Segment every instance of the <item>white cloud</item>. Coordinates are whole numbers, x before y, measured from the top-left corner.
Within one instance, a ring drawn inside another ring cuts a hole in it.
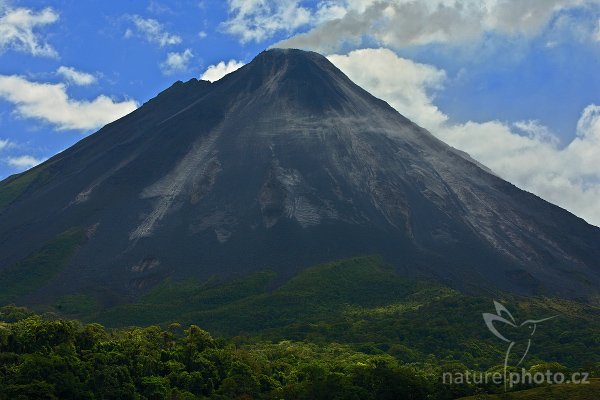
[[[600,18],[597,22],[597,27],[593,35],[593,39],[600,42]]]
[[[440,89],[446,77],[445,72],[429,65],[421,64],[399,57],[389,49],[361,49],[353,51],[346,55],[332,55],[327,58],[360,86],[365,88],[378,97],[386,100],[395,108],[403,113],[408,118],[425,127],[437,127],[448,118],[433,104],[431,93]]]
[[[559,141],[548,128],[535,121],[519,121],[513,124],[491,121],[481,123],[470,121],[463,124],[452,124],[446,115],[434,105],[433,93],[441,88],[445,76],[442,70],[398,57],[387,49],[365,49],[351,52],[345,56],[333,55],[328,58],[340,68],[353,80],[376,96],[388,102],[404,115],[428,129],[440,139],[453,146],[470,154],[473,158],[487,166],[504,179],[576,214],[594,224],[600,226],[600,143],[600,105],[589,105],[583,111],[576,128],[576,137],[565,147],[559,147]]]
[[[71,67],[61,66],[57,69],[57,73],[62,76],[69,82],[79,86],[87,86],[96,83],[97,79],[94,75],[77,70]]]
[[[25,170],[33,167],[45,161],[45,159],[36,158],[30,155],[21,155],[23,156],[9,157],[5,161],[11,166],[17,168],[21,170]]]
[[[59,16],[52,8],[46,8],[39,12],[35,12],[27,8],[5,9],[0,8],[0,53],[10,49],[31,54],[35,56],[57,57],[57,53],[55,49],[43,39],[35,31],[37,28],[54,23],[59,20]]]
[[[525,135],[534,140],[541,142],[550,144],[554,146],[558,146],[559,140],[547,127],[543,125],[538,121],[532,120],[527,121],[519,121],[513,124],[514,128],[520,131]]]
[[[100,127],[121,117],[131,112],[137,108],[137,103],[131,100],[116,102],[103,94],[91,101],[77,100],[68,97],[65,84],[56,84],[32,82],[22,77],[14,75],[0,75],[0,97],[15,105],[15,113],[21,117],[39,119],[54,125],[59,129],[77,129],[86,130]]]
[[[473,157],[486,165],[505,179],[527,190],[584,218],[589,222],[600,226],[600,170],[598,163],[600,157],[600,107],[591,104],[583,112],[577,128],[577,137],[564,148],[558,148],[556,139],[542,136],[523,136],[519,134],[518,123],[516,127],[495,121],[480,123],[470,122],[460,125],[449,125],[438,131],[437,136],[448,143],[467,152]],[[586,130],[583,126],[591,128]]]
[[[600,157],[600,106],[596,105],[589,105],[583,112],[577,124],[576,138],[567,146],[566,151],[574,155],[570,161],[573,166],[590,177],[600,181],[600,167],[599,163]]]
[[[299,5],[300,1],[296,0],[274,0],[270,1],[262,0],[228,0],[229,13],[233,16],[221,25],[225,32],[238,37],[243,44],[252,41],[259,42],[269,38],[279,32],[291,32],[300,27],[307,24],[311,21],[311,12],[306,8]]]
[[[217,64],[209,66],[205,72],[201,75],[200,79],[205,80],[212,82],[216,81],[228,74],[235,71],[245,65],[243,62],[231,59],[226,63],[222,61]]]
[[[344,17],[348,10],[344,4],[340,4],[333,1],[327,1],[319,4],[313,18],[317,19],[316,20],[317,24],[323,22],[336,19],[340,19]]]
[[[532,1],[512,0],[466,0],[462,1],[448,0],[386,0],[379,1],[367,0],[329,0],[320,2],[319,11],[312,16],[312,21],[318,24],[309,31],[278,43],[273,47],[293,47],[313,50],[328,54],[339,50],[345,44],[358,45],[366,41],[374,41],[383,46],[397,49],[411,46],[438,43],[462,43],[479,39],[491,32],[509,35],[531,36],[537,33],[561,10],[581,6],[587,3],[583,0],[536,0]]]
[[[181,43],[182,41],[181,37],[170,33],[166,31],[161,23],[154,19],[145,19],[138,15],[135,15],[130,18],[136,28],[136,32],[131,29],[127,29],[124,37],[129,38],[137,35],[140,36],[149,42],[164,47],[170,45],[175,45]]]
[[[167,75],[171,75],[173,74],[187,71],[189,67],[189,64],[193,56],[191,49],[187,49],[184,51],[179,53],[175,52],[171,52],[167,54],[167,58],[160,66],[163,73]]]

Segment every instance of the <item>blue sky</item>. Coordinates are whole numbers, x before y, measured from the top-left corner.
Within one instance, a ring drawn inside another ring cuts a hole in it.
[[[203,4],[198,1],[169,2],[169,7],[153,2],[130,1],[88,2],[64,0],[60,1],[12,1],[4,4],[4,15],[20,9],[28,9],[35,17],[49,7],[57,18],[56,22],[35,26],[32,31],[38,42],[50,46],[56,54],[33,55],[30,49],[20,49],[20,43],[0,45],[0,75],[10,76],[17,75],[38,83],[67,83],[66,91],[71,98],[81,101],[91,101],[101,95],[109,96],[116,103],[128,100],[141,104],[179,79],[184,80],[199,76],[207,66],[223,59],[235,58],[247,60],[266,46],[254,43],[242,47],[235,38],[217,32],[220,22],[227,18],[227,4],[218,1]],[[27,155],[41,160],[69,146],[97,128],[93,126],[87,129],[66,129],[38,118],[22,116],[13,103],[0,95],[0,140],[9,140],[11,145],[0,153],[0,178],[21,171],[26,165],[10,164],[9,159]],[[95,82],[84,87],[70,83],[56,71],[62,66],[94,75]],[[189,48],[193,57],[180,70],[164,71],[160,67],[170,53],[184,53]],[[155,20],[161,28],[154,38],[136,27],[135,20]],[[160,42],[160,34],[176,39],[173,44]],[[133,33],[126,37],[128,30]]]
[[[22,171],[64,149],[105,124],[144,103],[177,80],[203,76],[213,80],[251,60],[260,51],[271,46],[304,48],[321,52],[358,83],[452,145],[466,151],[506,179],[595,223],[600,225],[600,157],[600,1],[596,0],[379,0],[227,0],[129,0],[123,1],[27,0],[0,0],[0,178]]]

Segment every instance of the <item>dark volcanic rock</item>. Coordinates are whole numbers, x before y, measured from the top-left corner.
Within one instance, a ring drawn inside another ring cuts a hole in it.
[[[595,295],[600,287],[600,230],[571,214],[492,175],[356,85],[321,55],[295,50],[272,50],[261,53],[253,62],[215,83],[199,81],[179,82],[131,114],[111,124],[34,169],[0,182],[0,194],[13,193],[0,209],[0,268],[7,268],[31,254],[71,227],[85,227],[88,237],[62,271],[24,301],[45,301],[59,294],[89,292],[121,297],[136,294],[168,277],[189,278],[228,277],[268,268],[278,271],[282,277],[290,276],[300,269],[319,262],[360,255],[381,254],[402,273],[437,277],[460,289],[495,290],[580,297]]]

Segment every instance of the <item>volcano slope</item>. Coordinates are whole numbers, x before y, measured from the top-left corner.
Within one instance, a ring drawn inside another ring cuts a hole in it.
[[[127,302],[167,279],[226,280],[268,269],[276,272],[279,284],[315,263],[365,255],[380,255],[401,274],[438,279],[455,288],[468,291],[498,291],[587,299],[596,296],[600,287],[600,230],[574,215],[504,181],[399,114],[396,110],[356,85],[324,57],[312,52],[275,49],[260,53],[251,63],[213,83],[201,81],[178,82],[143,106],[27,172],[7,178],[0,185],[0,302],[43,303],[63,295],[87,293],[106,306]]]

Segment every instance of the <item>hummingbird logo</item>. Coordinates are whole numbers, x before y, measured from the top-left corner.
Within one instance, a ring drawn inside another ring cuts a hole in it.
[[[527,343],[526,348],[519,361],[514,367],[518,367],[524,360],[528,353],[531,346],[532,338],[536,330],[539,323],[555,318],[556,316],[535,320],[527,320],[519,324],[505,306],[494,300],[496,314],[487,313],[483,313],[483,319],[488,329],[497,337],[508,344],[504,360],[504,382],[506,391],[507,380],[506,379],[508,362],[512,350],[517,343],[518,339],[510,335],[504,336],[493,323],[498,323],[503,324],[504,330],[508,330],[513,332],[525,329],[527,333]]]

